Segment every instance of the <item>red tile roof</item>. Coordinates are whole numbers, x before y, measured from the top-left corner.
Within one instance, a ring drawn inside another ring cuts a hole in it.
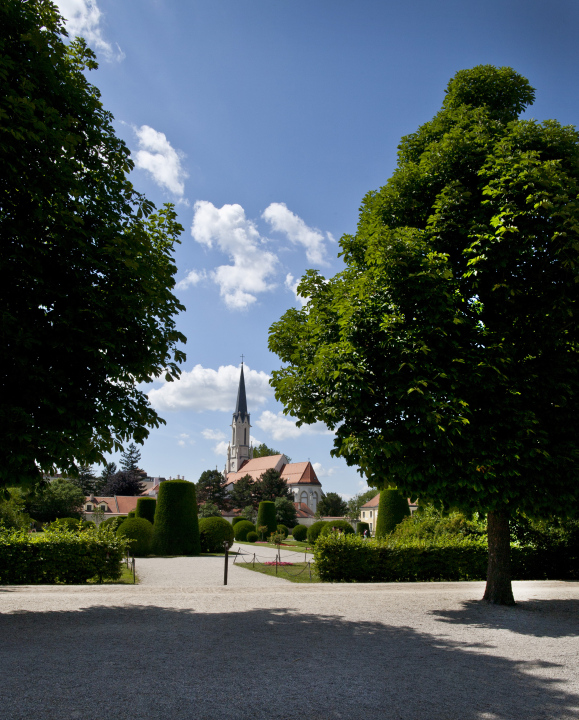
[[[85,499],[85,504],[90,503],[97,506],[104,502],[108,506],[108,510],[104,513],[119,514],[125,515],[129,512],[135,510],[138,498],[138,496],[118,496],[108,497],[96,496],[92,498],[88,495]]]
[[[283,455],[268,456],[252,459],[244,463],[240,470],[236,472],[228,473],[227,477],[226,484],[234,483],[246,475],[250,475],[253,480],[257,480],[267,469],[274,469],[281,471],[287,458]]]
[[[288,485],[303,484],[321,485],[310,462],[293,463],[285,465],[281,473],[282,478],[285,479]]]
[[[294,505],[296,509],[296,513],[298,518],[311,518],[315,516],[314,512],[309,508],[307,504],[299,502],[295,502]]]
[[[365,509],[378,507],[379,503],[380,493],[379,493],[369,501],[362,506],[361,505],[361,509]],[[412,502],[409,498],[407,503],[412,507],[416,507],[416,502]]]

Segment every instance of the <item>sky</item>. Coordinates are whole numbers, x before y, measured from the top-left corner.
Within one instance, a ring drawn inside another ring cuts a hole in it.
[[[311,460],[325,492],[335,491],[347,498],[368,488],[356,468],[330,456],[334,435],[322,424],[298,427],[275,399],[268,380],[281,361],[267,349],[268,330],[290,306],[301,307],[294,286],[306,270],[313,267],[329,278],[341,270],[339,237],[354,232],[363,195],[384,185],[395,168],[398,140],[437,114],[447,83],[458,70],[484,64],[513,67],[536,87],[536,101],[525,116],[578,124],[579,4],[574,0],[488,0],[484,2],[413,0],[175,0],[57,0],[70,36],[82,35],[97,54],[100,69],[90,73],[89,80],[101,90],[104,107],[113,113],[116,132],[130,147],[135,166],[130,180],[158,206],[173,201],[184,229],[175,257],[178,269],[175,292],[187,310],[178,317],[178,329],[188,337],[181,379],[170,384],[160,380],[147,389],[150,401],[167,424],[151,431],[141,450],[141,466],[152,476],[177,477],[195,481],[204,470],[224,467],[243,354],[253,442],[263,442],[298,461]]]

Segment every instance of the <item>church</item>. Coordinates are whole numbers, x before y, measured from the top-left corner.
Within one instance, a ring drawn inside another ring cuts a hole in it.
[[[298,522],[302,523],[306,520],[313,520],[322,492],[322,487],[310,462],[288,462],[288,458],[283,454],[265,457],[253,458],[253,448],[250,438],[250,416],[248,412],[243,367],[242,362],[236,406],[231,426],[232,430],[231,442],[228,447],[226,463],[224,473],[226,487],[230,486],[246,475],[250,475],[256,481],[267,469],[274,469],[278,471],[292,492],[298,516]]]

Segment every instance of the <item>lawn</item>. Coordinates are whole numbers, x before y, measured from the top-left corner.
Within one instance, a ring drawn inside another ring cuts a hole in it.
[[[102,584],[133,584],[133,576],[132,569],[127,568],[124,563],[123,565],[121,578],[118,580],[104,580]],[[92,584],[98,584],[98,578],[93,578],[87,581]],[[139,579],[137,574],[136,579],[136,583],[139,584]]]
[[[288,551],[304,553],[304,552],[313,553],[313,547],[307,544],[294,541],[285,541],[281,546],[281,552]],[[260,542],[252,543],[234,540],[234,543],[247,546],[254,547],[252,548],[267,547],[277,549],[277,545],[270,543],[264,543]]]
[[[295,583],[317,583],[321,582],[315,569],[315,565],[302,562],[297,562],[289,566],[277,566],[277,577],[283,578]],[[248,570],[276,577],[276,565],[265,565],[258,563],[254,565],[250,563],[237,562],[236,566],[244,568]],[[311,580],[310,577],[310,569],[311,571]]]

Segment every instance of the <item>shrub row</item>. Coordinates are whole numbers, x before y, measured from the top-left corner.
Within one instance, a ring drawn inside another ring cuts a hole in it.
[[[318,538],[314,551],[318,575],[323,582],[395,582],[485,580],[487,571],[488,553],[486,544],[466,538],[433,544],[425,543],[399,544],[377,540],[364,540],[360,535],[331,534]],[[562,548],[556,551],[539,550],[527,547],[512,547],[511,552],[512,578],[518,580],[562,579],[579,579],[579,553],[569,548]]]
[[[96,576],[102,580],[118,580],[121,575],[121,563],[125,550],[125,541],[114,534],[112,530],[106,528],[102,530],[88,529],[81,533],[66,529],[48,530],[39,536],[21,530],[0,532],[0,584],[53,584],[57,583],[80,584]]]

